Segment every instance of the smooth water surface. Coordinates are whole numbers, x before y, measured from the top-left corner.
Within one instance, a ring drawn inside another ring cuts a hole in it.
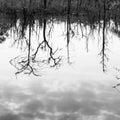
[[[101,31],[98,35],[97,31],[94,31],[93,35],[88,36],[89,32],[89,27],[83,31],[88,38],[81,35],[81,28],[78,28],[79,33],[73,37],[72,36],[69,45],[69,52],[68,49],[66,39],[66,29],[65,27],[66,23],[63,22],[59,23],[55,23],[51,34],[46,37],[51,41],[50,43],[55,51],[57,48],[56,56],[62,56],[62,58],[60,66],[56,68],[49,68],[49,65],[42,65],[38,68],[40,76],[30,75],[22,73],[15,75],[16,71],[15,67],[10,64],[11,59],[13,59],[17,56],[26,56],[26,49],[20,49],[20,46],[14,45],[12,40],[15,40],[11,36],[7,37],[5,42],[0,45],[0,94],[0,120],[120,120],[120,100],[119,85],[116,89],[112,87],[119,83],[115,76],[119,77],[119,72],[115,68],[119,69],[120,65],[120,43],[119,38],[115,35],[108,31],[108,35],[107,39],[110,41],[107,44],[107,51],[104,52],[110,60],[104,60],[105,66],[102,62],[104,58],[102,53],[101,55],[102,42],[101,37]],[[40,51],[38,54],[38,59],[41,59],[49,55],[49,51],[48,53]],[[34,38],[33,47],[33,53],[37,43],[34,31],[32,35],[32,41]],[[42,41],[42,34],[43,28],[41,28],[37,37]],[[26,31],[29,32],[29,30]],[[29,35],[29,33],[26,34]]]

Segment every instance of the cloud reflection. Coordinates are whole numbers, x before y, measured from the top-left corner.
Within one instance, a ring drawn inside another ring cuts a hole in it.
[[[26,88],[16,84],[10,84],[6,83],[3,88],[2,84],[1,86],[0,99],[0,120],[52,120],[80,120],[78,119],[84,120],[88,119],[89,120],[119,120],[120,118],[120,114],[119,116],[120,110],[120,106],[119,101],[120,103],[120,97],[116,96],[116,95],[113,90],[106,85],[98,82],[80,82],[75,84],[80,84],[79,89],[78,87],[76,91],[71,89],[66,90],[62,91],[58,90],[54,91],[49,90],[49,88],[45,87],[43,81],[34,81],[34,85],[32,81]]]
[[[21,120],[19,115],[10,114],[7,114],[0,116],[0,120]]]

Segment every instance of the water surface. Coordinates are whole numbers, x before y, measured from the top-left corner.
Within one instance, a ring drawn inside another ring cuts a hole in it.
[[[14,22],[8,21],[8,24],[4,24],[2,19],[2,25],[7,27],[4,27],[4,36],[2,35],[5,39],[1,39],[0,50],[0,56],[1,54],[0,63],[0,120],[87,120],[120,120],[120,99],[119,86],[114,88],[119,82],[115,77],[119,77],[120,57],[120,44],[119,37],[110,30],[112,29],[108,29],[106,36],[105,43],[102,36],[103,34],[102,27],[98,33],[98,29],[93,30],[88,26],[84,26],[84,24],[79,25],[79,23],[73,22],[71,23],[69,18],[62,20],[50,19],[44,18],[40,27],[40,22],[36,21],[33,28],[31,19],[28,23],[25,23],[25,19],[18,19],[15,25],[15,20]],[[39,45],[43,40],[43,43],[36,55],[35,59],[32,59]],[[35,75],[31,70],[30,66],[24,67],[28,62],[32,67],[35,71]]]

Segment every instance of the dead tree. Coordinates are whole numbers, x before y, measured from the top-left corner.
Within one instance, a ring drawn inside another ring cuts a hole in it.
[[[106,26],[107,22],[106,21],[107,17],[106,19],[107,13],[106,4],[106,0],[104,0],[103,7],[103,23],[102,36],[102,49],[100,53],[100,54],[102,58],[101,62],[103,70],[104,73],[106,70],[106,66],[107,68],[106,63],[109,59],[106,53],[107,49],[108,48],[106,48],[108,43],[106,39]]]
[[[33,55],[33,60],[35,60],[38,53],[40,49],[45,50],[45,51],[48,50],[49,54],[48,58],[46,59],[40,60],[41,63],[50,64],[50,67],[56,67],[60,65],[61,57],[62,56],[55,57],[55,53],[59,50],[58,49],[54,51],[53,50],[52,46],[50,44],[47,39],[46,34],[47,21],[46,18],[44,18],[43,23],[43,41],[39,43],[39,44],[34,54]]]
[[[47,7],[47,0],[44,0],[44,11]]]

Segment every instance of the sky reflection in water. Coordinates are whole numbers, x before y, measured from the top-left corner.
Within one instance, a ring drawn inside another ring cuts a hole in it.
[[[0,120],[119,120],[120,118],[120,94],[116,90],[112,88],[116,83],[115,74],[120,74],[113,70],[113,67],[119,67],[119,61],[120,59],[118,51],[120,51],[119,42],[115,35],[109,44],[110,54],[109,52],[110,60],[107,64],[108,68],[108,72],[103,74],[100,62],[99,51],[96,40],[90,41],[89,46],[89,52],[86,52],[85,43],[84,38],[81,42],[81,40],[73,39],[77,42],[72,42],[70,51],[72,64],[70,65],[64,64],[60,69],[56,70],[50,69],[52,70],[45,70],[41,71],[43,77],[28,76],[22,75],[18,75],[17,78],[14,75],[15,69],[9,64],[9,60],[19,54],[21,54],[19,50],[15,48],[11,48],[9,44],[5,43],[0,46],[1,51],[0,52],[1,56],[0,69]],[[62,54],[66,54],[64,46],[64,38],[58,29],[62,26],[56,25],[53,34],[53,40],[60,42],[61,47],[63,46]]]

